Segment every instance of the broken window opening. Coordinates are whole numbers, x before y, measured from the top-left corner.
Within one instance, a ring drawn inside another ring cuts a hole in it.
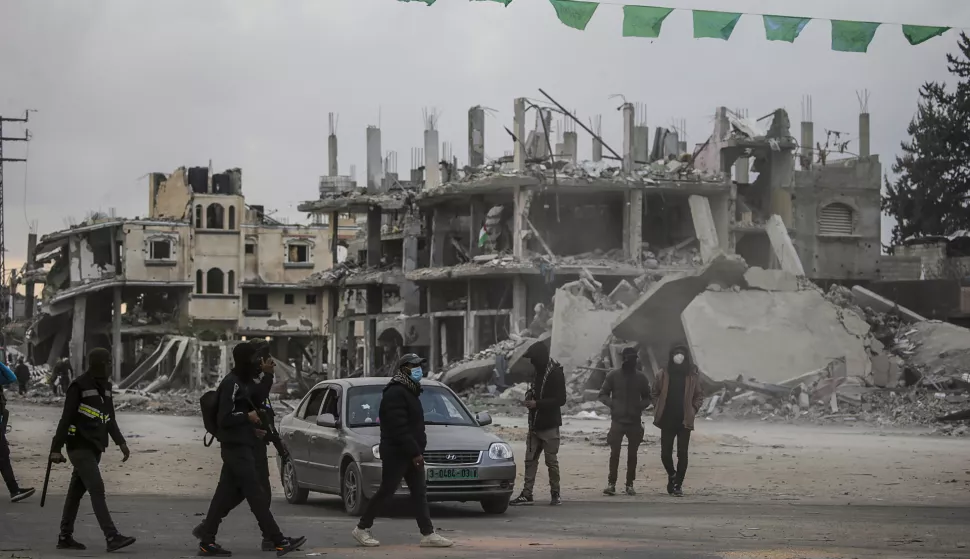
[[[195,206],[195,224],[196,228],[204,228],[203,219],[203,208],[201,204]]]
[[[208,206],[206,213],[206,229],[224,229],[224,217],[225,209],[221,204],[213,203]]]
[[[287,293],[285,294],[284,295],[284,304],[289,305],[290,305],[294,304],[295,298],[293,294],[291,293]]]
[[[308,245],[299,243],[290,243],[287,247],[287,263],[308,263],[309,261],[310,250]]]
[[[305,300],[307,305],[315,305],[317,302],[317,298],[316,294],[312,293],[306,295],[306,299]]]
[[[234,271],[230,270],[227,274],[228,284],[228,294],[235,294],[235,276]]]
[[[202,270],[197,270],[196,275],[196,293],[200,294],[204,294],[204,275]]]
[[[207,272],[206,279],[206,292],[209,294],[223,294],[225,290],[224,287],[224,273],[218,268],[212,268]]]
[[[255,244],[251,243],[246,243],[245,246],[245,254],[250,255],[256,254],[255,253]]]
[[[268,295],[264,293],[250,293],[247,298],[247,309],[251,311],[269,311],[268,299]]]
[[[561,193],[536,195],[531,204],[529,218],[537,233],[526,223],[529,234],[528,249],[538,254],[546,254],[546,245],[557,256],[573,256],[583,259],[623,260],[623,226],[628,206],[622,193],[605,193],[594,195]]]
[[[154,260],[168,260],[172,259],[172,244],[170,240],[154,240],[150,242],[149,249],[149,259]]]
[[[228,230],[235,230],[236,212],[234,206],[230,206],[228,210]]]

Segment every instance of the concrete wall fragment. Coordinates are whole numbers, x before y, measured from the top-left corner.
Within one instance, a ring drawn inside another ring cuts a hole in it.
[[[689,203],[696,236],[699,242],[702,262],[710,262],[713,258],[720,250],[720,246],[716,227],[708,198],[697,195],[691,195],[689,198]]]
[[[776,214],[770,217],[767,223],[766,228],[773,250],[782,267],[782,269],[797,276],[804,276],[805,272],[801,261],[795,249],[787,229],[780,216]]]
[[[597,310],[591,301],[583,295],[574,294],[566,289],[558,289],[554,299],[554,313],[550,355],[562,365],[565,371],[573,371],[586,364],[590,356],[600,351],[610,334],[610,326],[619,315],[618,311]]]

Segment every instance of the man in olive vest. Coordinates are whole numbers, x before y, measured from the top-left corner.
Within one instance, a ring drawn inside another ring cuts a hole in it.
[[[101,456],[108,444],[109,436],[120,448],[123,454],[123,462],[128,460],[130,452],[116,422],[110,383],[111,359],[109,351],[103,348],[95,348],[88,355],[88,370],[73,381],[67,389],[64,408],[51,447],[50,461],[54,463],[62,463],[66,461],[60,450],[66,443],[68,456],[74,468],[65,502],[57,545],[58,549],[85,550],[85,546],[73,539],[74,526],[81,499],[87,491],[90,496],[93,510],[106,539],[108,552],[115,551],[135,543],[135,538],[121,535],[113,524],[105,497],[105,488],[99,467]]]

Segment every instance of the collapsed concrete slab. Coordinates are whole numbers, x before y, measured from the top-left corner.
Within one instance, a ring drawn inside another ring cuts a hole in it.
[[[766,231],[768,235],[771,246],[782,267],[782,269],[799,277],[805,276],[803,265],[795,249],[786,227],[780,216],[776,214],[770,217],[766,225]]]
[[[951,374],[965,371],[970,360],[970,330],[950,323],[931,321],[924,321],[914,325],[899,337],[910,342],[906,357],[907,363],[918,368],[923,374]]]
[[[640,294],[638,290],[626,280],[621,280],[615,289],[610,293],[609,297],[614,303],[621,304],[628,307],[635,303]]]
[[[896,303],[860,286],[856,286],[852,288],[852,294],[856,304],[863,307],[868,307],[878,312],[889,314],[897,314],[906,322],[922,322],[928,320],[908,308],[897,305]]]
[[[470,387],[486,383],[492,376],[495,366],[495,358],[477,359],[458,364],[449,370],[442,376],[441,381],[448,386],[457,391]]]
[[[566,371],[575,371],[579,367],[585,365],[590,355],[600,351],[610,334],[610,327],[619,315],[619,311],[605,310],[598,310],[586,296],[564,289],[558,289],[555,294],[553,323],[550,353],[551,357],[560,363]]]
[[[768,270],[758,267],[751,267],[745,272],[744,277],[746,283],[749,288],[767,291],[797,291],[799,287],[797,277],[787,271],[774,269]]]
[[[767,383],[781,383],[798,376],[827,366],[836,358],[845,356],[847,375],[864,377],[869,373],[870,365],[863,334],[868,331],[868,325],[853,313],[843,313],[814,289],[796,292],[743,291],[738,293],[706,291],[694,299],[683,312],[683,326],[694,357],[701,370],[715,380],[730,380],[741,376]]]
[[[692,273],[665,277],[652,285],[631,307],[621,313],[613,326],[613,334],[620,339],[636,342],[652,349],[658,358],[665,359],[671,344],[686,341],[681,319],[681,313],[697,295],[705,291],[708,285],[714,283],[728,287],[739,284],[747,267],[741,257],[720,253],[711,262]]]
[[[688,200],[694,226],[696,236],[699,242],[701,256],[702,262],[710,262],[720,251],[719,241],[715,224],[708,197],[696,195],[691,195]]]

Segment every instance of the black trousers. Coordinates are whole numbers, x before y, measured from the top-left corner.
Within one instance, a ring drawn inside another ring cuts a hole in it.
[[[380,487],[369,503],[358,524],[359,529],[371,529],[380,507],[396,493],[402,479],[406,481],[409,489],[411,500],[416,511],[416,520],[422,535],[431,535],[434,531],[427,499],[427,488],[424,468],[419,468],[414,465],[411,458],[404,456],[385,455],[382,462],[382,479]]]
[[[627,485],[632,485],[635,479],[638,449],[643,440],[644,434],[644,426],[640,423],[623,423],[613,421],[607,436],[607,441],[610,447],[609,472],[608,481],[611,486],[617,482],[619,464],[623,438],[627,437],[628,443],[627,470],[626,481]]]
[[[90,497],[93,510],[106,539],[110,539],[118,534],[106,503],[105,488],[102,478],[99,465],[102,453],[93,449],[80,448],[68,451],[68,457],[73,467],[73,471],[64,506],[60,527],[60,536],[69,536],[73,534],[76,519],[81,500],[86,492]]]
[[[661,459],[668,476],[675,478],[675,483],[679,484],[683,483],[688,465],[688,453],[691,431],[685,427],[675,428],[676,429],[666,428],[661,429]],[[672,456],[674,443],[675,438],[677,443],[677,465],[675,470]]]
[[[19,394],[22,396],[27,394],[27,385],[28,385],[27,381],[23,381],[19,382]]]
[[[260,444],[256,447],[241,445],[222,445],[221,450],[223,464],[218,484],[203,525],[203,543],[214,543],[220,522],[245,499],[256,519],[264,538],[279,544],[283,537],[281,531],[270,510],[271,494],[268,490],[269,484],[265,445]],[[262,447],[262,468],[256,458]],[[261,470],[265,470],[265,476],[261,475]]]
[[[11,496],[15,495],[20,490],[14,474],[10,460],[10,452],[8,443],[6,437],[6,424],[0,424],[0,473]]]

